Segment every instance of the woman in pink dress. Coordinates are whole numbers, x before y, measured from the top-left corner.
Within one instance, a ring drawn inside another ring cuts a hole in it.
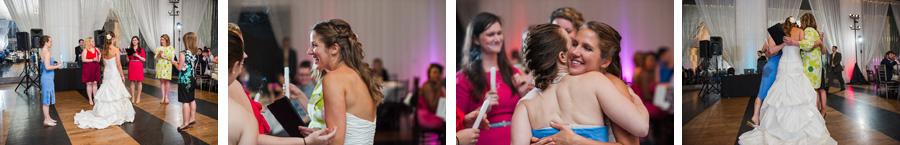
[[[132,49],[134,53],[129,53],[127,57],[129,61],[128,70],[128,80],[131,81],[130,87],[132,94],[132,103],[140,103],[140,96],[142,89],[142,82],[144,79],[143,62],[146,61],[145,55],[146,56],[144,48],[139,46],[139,39],[136,35],[131,38],[131,44],[128,49]],[[137,91],[135,91],[135,85],[137,85]]]
[[[503,38],[500,18],[493,14],[484,12],[474,16],[468,26],[464,45],[465,53],[463,70],[457,72],[457,97],[457,107],[464,112],[479,111],[484,100],[490,100],[490,107],[485,115],[490,124],[490,128],[481,128],[480,137],[476,140],[476,144],[483,145],[510,144],[510,122],[516,105],[520,98],[520,94],[524,94],[533,87],[528,86],[527,79],[520,77],[519,71],[512,66],[508,60],[503,47]],[[497,68],[496,79],[496,90],[491,90],[489,79],[491,68]]]

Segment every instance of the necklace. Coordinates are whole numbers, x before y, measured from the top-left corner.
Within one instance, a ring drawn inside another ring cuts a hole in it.
[[[562,78],[569,74],[570,73],[564,73],[560,75],[554,79],[551,83],[555,83],[554,84],[559,82],[559,80],[560,82]]]

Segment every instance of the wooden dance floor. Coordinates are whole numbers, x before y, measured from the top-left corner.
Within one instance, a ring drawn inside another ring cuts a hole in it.
[[[56,104],[50,107],[50,117],[58,121],[58,125],[54,127],[46,127],[42,125],[43,116],[41,110],[40,91],[28,90],[29,94],[21,90],[17,93],[13,91],[17,84],[0,84],[0,113],[2,132],[0,136],[0,144],[139,144],[217,144],[218,122],[217,115],[218,105],[216,92],[212,92],[200,90],[195,91],[197,106],[196,124],[184,132],[179,132],[176,128],[182,124],[182,104],[177,101],[177,83],[172,85],[169,104],[159,104],[161,93],[158,80],[151,78],[145,78],[140,103],[134,105],[135,115],[134,122],[116,126],[111,126],[105,129],[80,129],[74,123],[73,119],[74,115],[82,110],[92,110],[92,106],[88,104],[87,94],[84,89],[78,90],[56,92]],[[129,84],[125,84],[127,88]]]
[[[839,91],[839,88],[829,88],[827,96],[826,119],[826,125],[832,137],[840,144],[900,144],[900,126],[896,125],[900,122],[900,102],[894,97],[885,98],[876,96],[875,85],[848,85],[844,91]],[[752,116],[755,96],[724,98],[714,95],[701,98],[697,97],[699,90],[693,90],[686,86],[683,92],[683,143],[696,145],[717,144],[736,144],[739,134],[753,129],[745,124]]]

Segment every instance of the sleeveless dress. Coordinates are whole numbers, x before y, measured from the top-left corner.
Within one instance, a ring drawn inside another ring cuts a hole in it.
[[[607,127],[605,126],[580,125],[567,125],[574,133],[580,136],[597,141],[605,142],[609,142],[608,140]],[[553,128],[547,127],[549,128],[535,129],[531,131],[533,137],[540,138],[548,137],[556,134],[560,131]]]
[[[127,90],[121,79],[120,73],[115,65],[111,65],[116,63],[118,57],[114,57],[114,58],[103,60],[107,65],[105,65],[106,74],[104,72],[103,82],[100,86],[94,99],[95,103],[92,110],[86,111],[82,110],[74,115],[74,124],[83,129],[91,128],[98,129],[103,129],[109,126],[116,125],[120,125],[126,122],[133,122],[135,113],[134,109],[130,101],[131,95]]]
[[[41,84],[42,98],[42,104],[45,105],[51,105],[55,104],[55,89],[54,80],[55,74],[53,70],[48,70],[45,68],[45,64],[41,61],[40,67],[42,71],[42,74],[40,80]],[[50,58],[50,62],[54,62],[55,60],[54,58]]]
[[[351,145],[374,144],[374,137],[376,126],[376,122],[366,120],[359,118],[352,114],[346,112],[347,123],[344,142],[345,145]],[[309,128],[324,129],[326,128],[326,124],[324,120],[324,105],[321,84],[317,84],[316,87],[311,96],[310,103],[306,105],[309,110],[308,115],[311,121],[308,126]]]
[[[816,94],[808,77],[803,73],[806,71],[802,63],[800,51],[797,46],[785,46],[782,51],[783,55],[779,63],[776,79],[768,93],[767,99],[761,104],[760,113],[760,125],[756,128],[740,135],[738,143],[743,144],[814,144],[818,145],[825,144],[836,144],[836,142],[831,136],[827,129],[823,118],[817,109],[816,104]]]
[[[185,54],[184,62],[185,64],[181,67],[184,69],[179,71],[178,84],[178,101],[182,103],[189,103],[195,100],[194,89],[197,86],[191,85],[195,82],[194,73],[194,69],[193,69],[196,64],[196,58],[190,51],[186,50],[180,51]]]
[[[316,86],[314,90],[311,95],[310,102],[311,103],[307,104],[308,114],[307,114],[310,119],[310,122],[308,126],[309,128],[324,129],[326,128],[326,124],[324,120],[324,102],[322,99],[323,94],[323,90],[321,86],[321,84],[316,84]]]
[[[801,42],[800,49],[803,50],[802,57],[803,62],[803,66],[806,70],[804,73],[809,79],[813,88],[821,88],[823,65],[822,60],[821,47],[815,46],[814,45],[815,42],[820,40],[819,33],[814,29],[809,27],[804,30],[805,38]]]
[[[100,65],[99,61],[92,61],[94,62],[89,62],[83,63],[82,78],[82,82],[86,83],[89,82],[95,82],[100,80],[100,73],[101,75]],[[94,59],[99,57],[99,50],[95,47],[94,47],[92,52],[88,50],[84,50],[87,51],[86,55],[86,59]]]
[[[496,73],[497,86],[496,86],[499,104],[491,107],[489,111],[485,113],[487,119],[490,123],[491,129],[481,129],[476,145],[485,145],[510,144],[511,134],[511,125],[512,115],[518,102],[523,94],[517,94],[516,90],[513,90],[508,86],[513,84],[507,84],[503,81],[501,73]],[[457,107],[464,112],[471,112],[476,110],[483,102],[483,100],[473,100],[470,93],[474,87],[467,78],[464,71],[458,71],[456,75],[457,79],[456,90]],[[482,97],[489,89],[489,85],[485,85],[486,87],[482,93],[481,91]],[[490,72],[485,72],[484,75],[488,81],[490,77]],[[519,72],[518,69],[511,67],[512,72]]]
[[[146,55],[145,51],[142,47],[141,49],[135,50],[135,54],[131,55],[133,56],[128,56],[129,63],[128,68],[129,72],[128,76],[128,80],[133,81],[142,81],[144,80],[144,76],[143,63],[140,59],[133,55],[138,55],[146,59]]]
[[[768,61],[764,66],[764,70],[762,76],[759,92],[757,97],[761,99],[765,99],[773,83],[775,82],[776,78],[777,71],[778,65],[782,55],[782,51],[779,51],[777,55],[770,57]]]
[[[172,70],[172,64],[170,61],[159,58],[157,59],[156,70],[156,74],[158,79],[162,79],[171,80]],[[161,54],[167,57],[168,58],[173,58],[175,54],[174,55],[174,50],[171,45],[166,47],[161,47],[157,48],[157,54]]]

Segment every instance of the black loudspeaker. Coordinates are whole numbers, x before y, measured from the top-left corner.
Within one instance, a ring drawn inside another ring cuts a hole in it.
[[[710,49],[709,44],[710,46],[710,41],[708,40],[701,40],[699,43],[699,52],[700,58],[711,58],[710,53]]]
[[[94,39],[95,43],[94,46],[99,48],[102,47],[103,43],[104,38],[105,40],[105,34],[104,36],[105,31],[103,30],[95,30],[94,33]]]
[[[30,40],[29,33],[27,32],[17,32],[16,34],[17,46],[18,50],[25,50],[29,48]]]
[[[30,30],[31,34],[31,47],[40,47],[40,43],[39,42],[41,37],[43,36],[42,29],[32,29]]]
[[[710,37],[710,55],[715,56],[723,55],[722,54],[722,49],[723,51],[722,44],[722,38],[718,36],[712,36],[714,37]]]

